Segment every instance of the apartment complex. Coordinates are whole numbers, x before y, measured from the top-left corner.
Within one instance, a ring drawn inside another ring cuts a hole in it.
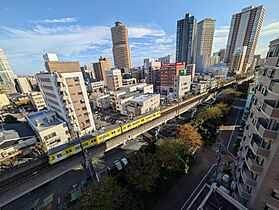
[[[197,37],[196,56],[196,60],[195,58],[197,71],[202,72],[204,67],[207,67],[211,65],[210,59],[212,51],[213,39],[214,38],[215,24],[216,20],[208,18],[199,22],[197,26]]]
[[[14,84],[14,80],[16,77],[16,76],[13,71],[4,52],[2,48],[0,48],[0,83],[6,83],[4,84],[10,83]]]
[[[112,39],[113,49],[114,64],[116,68],[126,68],[130,69],[131,67],[131,61],[129,45],[128,40],[128,27],[120,22],[116,22],[114,27],[111,28]]]
[[[122,78],[121,71],[120,69],[114,69],[106,71],[106,76],[107,86],[108,90],[115,91],[119,89],[119,88],[123,86],[122,82]]]
[[[178,63],[162,64],[160,71],[160,91],[166,93],[173,92],[174,82],[174,78],[179,75],[179,71],[181,70],[185,70],[185,63],[183,62],[176,62]]]
[[[188,13],[188,14],[185,15],[185,18],[177,21],[176,48],[176,62],[186,62],[187,64],[194,63],[195,63],[195,51],[196,41],[197,25],[197,21],[195,17]]]
[[[242,9],[242,11],[232,16],[232,20],[231,22],[229,35],[227,43],[225,58],[225,62],[229,64],[232,62],[233,56],[236,50],[246,45],[247,49],[242,69],[239,70],[240,73],[244,73],[248,71],[253,61],[254,54],[259,35],[265,14],[265,9],[263,5],[256,7],[252,6]]]
[[[72,137],[74,137],[78,134],[83,135],[91,132],[95,130],[95,126],[91,109],[89,102],[87,93],[82,74],[80,70],[80,66],[79,62],[59,62],[56,61],[52,62],[45,62],[45,66],[48,71],[47,73],[40,73],[36,75],[39,85],[45,99],[46,104],[48,109],[53,111],[62,119],[66,122],[69,128]]]
[[[147,83],[149,84],[153,84],[154,90],[157,91],[159,89],[160,85],[160,74],[161,62],[152,61],[150,62],[145,63],[145,69],[147,73]]]
[[[28,94],[31,92],[32,92],[32,88],[29,82],[28,77],[27,77],[21,76],[23,77],[17,77],[15,80],[15,86],[18,92]]]
[[[99,58],[99,62],[95,63],[93,63],[93,66],[95,78],[98,81],[105,81],[106,84],[106,73],[105,73],[106,71],[111,69],[112,67],[112,63],[110,59],[109,58],[101,57]]]
[[[279,38],[270,42],[270,47],[267,56],[265,66],[261,69],[259,83],[257,86],[253,102],[245,128],[243,136],[238,153],[236,164],[237,172],[236,171],[238,199],[239,200],[251,209],[279,209],[279,185],[278,181],[279,173],[279,161],[278,163],[279,155],[279,100],[278,96],[279,92]]]

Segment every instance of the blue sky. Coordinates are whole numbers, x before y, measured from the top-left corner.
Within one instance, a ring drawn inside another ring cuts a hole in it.
[[[49,0],[45,1],[31,0],[11,0],[1,1],[0,12],[0,48],[3,48],[16,74],[20,75],[33,74],[44,69],[42,55],[47,52],[56,52],[61,60],[78,61],[82,64],[89,64],[96,61],[100,55],[112,58],[110,29],[116,21],[120,21],[129,26],[129,39],[133,66],[142,65],[143,58],[150,57],[155,58],[169,54],[175,55],[175,43],[176,21],[182,18],[186,12],[196,16],[199,21],[205,18],[216,18],[216,27],[214,43],[214,51],[225,47],[230,23],[231,16],[247,6],[264,4],[267,10],[256,53],[265,55],[270,40],[279,37],[279,5],[278,0],[160,0],[77,0]]]

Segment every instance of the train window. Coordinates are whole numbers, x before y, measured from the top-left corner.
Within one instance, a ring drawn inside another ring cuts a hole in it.
[[[142,123],[144,120],[145,119],[141,119]]]
[[[71,148],[70,150],[69,148],[69,152],[72,152]]]
[[[70,151],[66,150],[66,154],[70,153],[68,152]]]
[[[96,139],[94,139],[94,142],[96,142]]]
[[[60,153],[59,153],[57,154],[57,158],[59,158],[63,155]]]
[[[83,145],[86,146],[88,145],[88,142],[84,142]]]

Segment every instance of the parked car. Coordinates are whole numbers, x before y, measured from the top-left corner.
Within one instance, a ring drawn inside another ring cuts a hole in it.
[[[119,171],[122,170],[123,166],[121,164],[119,160],[115,160],[117,161],[114,161],[114,163],[116,167]]]
[[[121,162],[125,167],[128,163],[128,162],[127,158],[123,158],[122,157]]]

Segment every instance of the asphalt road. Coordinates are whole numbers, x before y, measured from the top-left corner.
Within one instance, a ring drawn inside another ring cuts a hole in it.
[[[52,205],[53,209],[62,209],[65,199],[65,195],[72,190],[74,185],[79,185],[86,180],[84,172],[80,166],[72,170],[55,179],[28,193],[15,200],[7,205],[3,207],[3,210],[29,210],[37,207],[42,204],[43,200],[53,193],[53,201]],[[128,156],[128,154],[138,149],[144,143],[139,139],[136,141],[130,142],[126,145],[122,146],[121,148],[117,148],[105,153],[104,157],[96,158],[93,159],[94,168],[97,173],[104,170],[108,166],[112,165],[114,161]]]

